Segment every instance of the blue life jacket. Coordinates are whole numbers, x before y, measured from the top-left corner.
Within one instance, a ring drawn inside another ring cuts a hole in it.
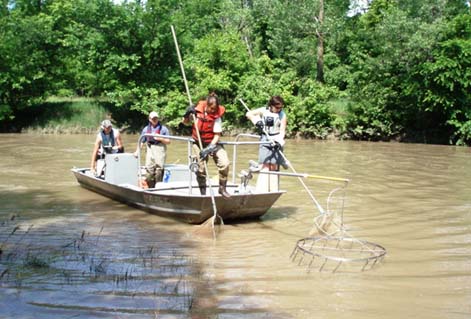
[[[112,129],[109,135],[106,135],[103,130],[101,130],[102,146],[104,153],[108,153],[108,154],[112,152],[112,148],[110,148],[115,146],[115,139],[113,129]]]

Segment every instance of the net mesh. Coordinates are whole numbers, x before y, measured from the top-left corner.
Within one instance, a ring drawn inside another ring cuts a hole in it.
[[[306,267],[308,272],[312,270],[336,272],[341,271],[365,271],[371,269],[383,261],[386,254],[386,249],[380,245],[368,241],[357,239],[348,233],[345,228],[343,222],[343,215],[345,204],[346,190],[347,182],[341,187],[335,188],[328,194],[326,209],[322,209],[320,213],[314,218],[314,222],[308,236],[297,241],[295,246],[290,256],[291,260],[301,266]]]

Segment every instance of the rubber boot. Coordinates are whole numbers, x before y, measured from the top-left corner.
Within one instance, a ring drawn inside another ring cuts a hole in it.
[[[159,168],[156,168],[155,175],[155,181],[158,182],[162,182],[163,180],[163,170]]]
[[[146,181],[149,189],[150,188],[154,188],[156,183],[155,180],[156,179],[146,179]]]
[[[219,194],[221,194],[225,199],[229,199],[231,197],[229,193],[228,193],[226,189],[227,181],[228,180],[220,180],[219,183]]]
[[[206,195],[206,178],[203,176],[197,176],[197,182],[200,190],[200,194],[202,195]]]

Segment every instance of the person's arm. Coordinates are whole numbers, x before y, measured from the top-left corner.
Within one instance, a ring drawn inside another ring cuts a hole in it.
[[[190,122],[190,117],[182,117],[182,121],[181,122],[186,125],[189,125],[191,121]]]
[[[138,154],[140,150],[144,144],[145,143],[142,143],[138,142],[138,143],[135,153],[134,151],[134,156],[137,157],[138,157]]]
[[[160,142],[160,143],[168,145],[171,142],[170,139],[162,137],[154,137],[155,140]],[[169,132],[166,126],[164,130],[163,128],[160,135],[169,135]]]
[[[281,120],[280,129],[280,135],[281,139],[285,139],[287,124],[287,118],[286,113]]]
[[[214,123],[213,130],[214,136],[210,144],[215,145],[219,142],[220,138],[221,135],[223,130],[222,125],[222,120],[221,118],[217,118]]]
[[[183,117],[182,119],[182,123],[186,125],[190,125],[192,122],[192,120],[193,116],[189,116],[187,117]]]
[[[215,145],[217,145],[218,141],[219,143],[220,137],[220,133],[215,133],[213,138],[211,142],[210,143],[210,144]]]
[[[191,104],[186,110],[185,114],[184,114],[182,119],[182,123],[186,125],[190,124],[192,121],[194,116],[196,116],[196,114],[195,105]]]
[[[200,154],[200,158],[204,160],[205,159],[216,150],[217,146],[218,141],[219,142],[222,131],[222,122],[221,118],[217,118],[214,124],[213,131],[214,135],[212,140],[211,141],[205,148],[201,150]]]
[[[101,142],[101,141],[97,136],[92,153],[90,168],[92,173],[95,174],[96,172],[96,159]]]
[[[280,123],[280,133],[274,136],[273,135],[273,140],[279,144],[280,146],[284,146],[285,142],[286,129],[287,125],[287,119],[286,114],[281,118]]]
[[[170,139],[161,137],[154,137],[155,140],[158,141],[163,144],[170,144]]]
[[[261,114],[260,109],[254,109],[256,110],[247,111],[246,113],[246,117],[254,124],[255,124],[259,121],[261,121]]]
[[[118,132],[116,136],[116,143],[119,151],[125,150],[124,149],[124,144],[123,144],[121,135],[118,130]]]
[[[211,142],[204,148],[200,151],[199,156],[201,160],[205,160],[208,156],[213,154],[213,152],[215,152],[217,148],[217,144],[219,141],[220,137],[220,133],[214,133],[214,136]]]
[[[246,117],[256,126],[257,130],[260,135],[264,134],[264,127],[265,127],[264,123],[262,119],[263,112],[263,108],[260,108],[246,112]]]
[[[134,156],[137,158],[140,150],[146,141],[146,139],[142,137],[145,133],[145,128],[144,128],[141,133],[139,140],[137,144],[136,151],[134,152]]]

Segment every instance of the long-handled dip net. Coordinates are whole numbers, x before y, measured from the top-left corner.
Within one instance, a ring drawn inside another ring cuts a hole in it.
[[[346,188],[349,182],[348,179],[320,176],[298,173],[287,173],[275,171],[261,171],[255,162],[251,161],[248,175],[244,170],[243,176],[249,175],[250,179],[253,173],[295,177],[299,178],[306,191],[316,206],[319,213],[314,219],[314,224],[308,236],[297,241],[295,246],[290,256],[291,260],[301,266],[306,266],[309,273],[312,269],[335,272],[340,271],[363,271],[371,269],[382,261],[386,254],[386,249],[380,245],[353,237],[346,230],[343,223],[343,213],[345,204]],[[326,203],[326,209],[323,208],[303,180],[305,178],[319,179],[337,182],[342,182],[342,186],[335,188],[329,192]]]
[[[314,269],[333,272],[342,271],[365,271],[373,268],[383,260],[386,254],[386,249],[380,245],[367,241],[357,239],[349,234],[346,230],[343,223],[343,214],[345,199],[346,187],[348,184],[348,180],[344,180],[343,186],[336,188],[330,192],[327,201],[327,210],[321,209],[319,214],[314,219],[314,225],[310,232],[308,237],[298,240],[290,256],[291,260],[301,266],[307,267],[308,272]]]
[[[343,213],[346,190],[349,180],[345,179],[297,173],[282,151],[278,150],[286,165],[291,169],[292,173],[287,173],[276,171],[262,171],[257,163],[251,162],[248,173],[240,174],[244,178],[250,178],[252,173],[269,174],[297,177],[317,209],[319,213],[314,219],[314,225],[308,236],[297,241],[296,245],[291,254],[290,259],[300,265],[305,265],[309,271],[316,268],[320,271],[329,271],[333,272],[357,270],[364,271],[372,268],[383,260],[387,250],[380,245],[354,238],[346,230],[343,223]],[[343,185],[332,190],[327,197],[327,209],[324,209],[304,181],[304,177],[344,183]],[[263,132],[267,137],[269,142],[276,145],[264,128]],[[250,110],[241,98],[239,101],[249,112]]]

